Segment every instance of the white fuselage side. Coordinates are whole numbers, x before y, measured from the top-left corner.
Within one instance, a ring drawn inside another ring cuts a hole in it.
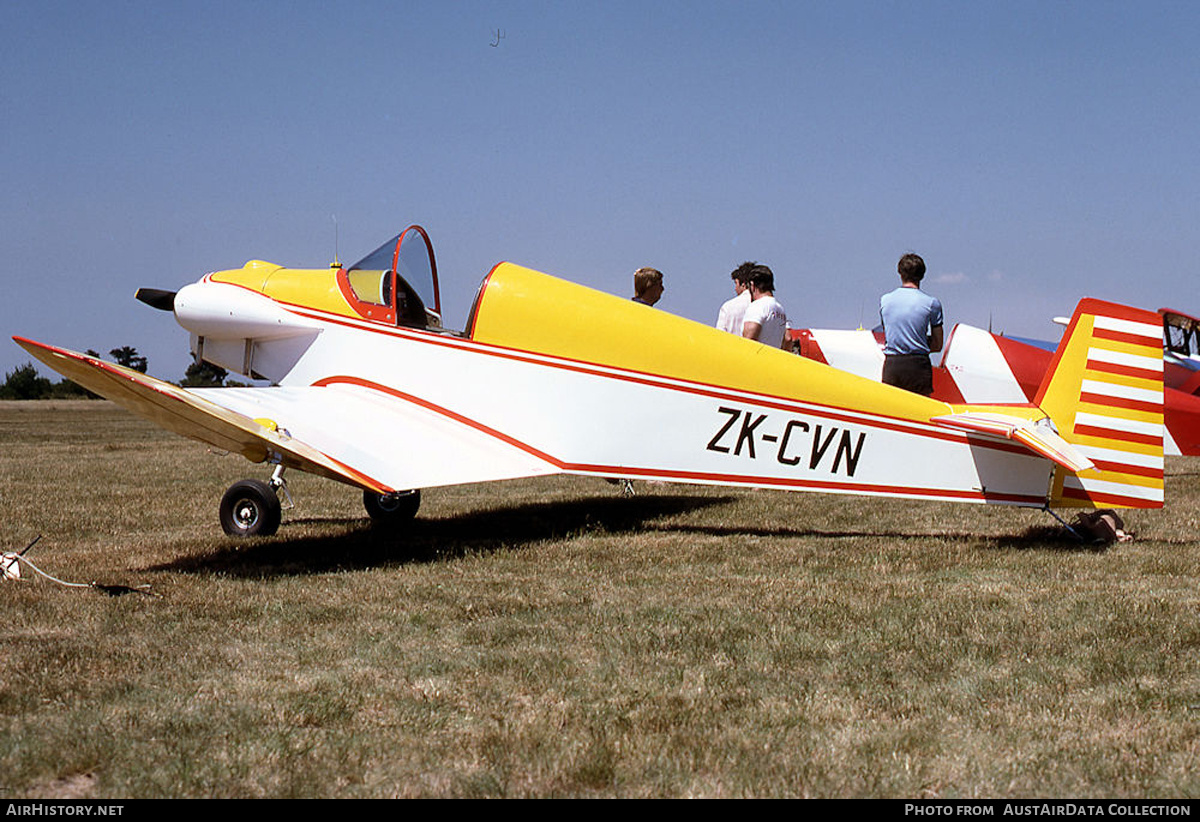
[[[369,429],[371,448],[356,447],[356,464],[367,474],[395,489],[555,472],[818,491],[1039,506],[1044,503],[1052,466],[1017,446],[918,423],[486,345],[450,334],[399,328],[302,312],[297,324],[311,323],[317,332],[280,382],[285,390],[322,386],[303,403],[285,401],[273,412],[270,392],[206,392],[207,398],[252,417],[269,416],[291,434],[331,454],[343,453]],[[295,339],[255,343],[266,349],[297,344]]]

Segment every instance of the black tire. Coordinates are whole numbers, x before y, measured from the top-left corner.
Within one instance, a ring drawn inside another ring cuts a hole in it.
[[[364,507],[373,521],[383,524],[401,524],[414,518],[420,506],[421,500],[420,489],[385,495],[369,491],[364,491],[363,496]]]
[[[275,490],[267,484],[257,480],[248,479],[234,483],[223,496],[220,507],[221,524],[226,534],[239,537],[270,536],[276,533],[281,521],[281,505]]]

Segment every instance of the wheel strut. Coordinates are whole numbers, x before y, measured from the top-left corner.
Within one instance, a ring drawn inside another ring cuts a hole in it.
[[[277,495],[282,494],[283,500],[281,506],[284,509],[289,510],[295,507],[294,503],[287,486],[287,482],[284,476],[285,466],[281,464],[277,464],[271,477],[268,481],[268,485],[275,491]]]

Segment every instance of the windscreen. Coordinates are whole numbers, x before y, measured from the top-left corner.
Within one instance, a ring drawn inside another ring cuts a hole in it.
[[[407,283],[420,299],[424,306],[436,314],[440,324],[440,296],[438,288],[435,260],[431,244],[423,228],[414,224],[347,269],[353,271],[358,269],[371,270],[394,270]],[[397,288],[398,293],[405,290],[402,286]]]

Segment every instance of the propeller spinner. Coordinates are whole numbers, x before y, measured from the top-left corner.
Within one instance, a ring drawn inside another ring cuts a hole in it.
[[[156,309],[166,311],[173,311],[176,292],[174,291],[150,288],[139,288],[135,294],[136,299]]]

